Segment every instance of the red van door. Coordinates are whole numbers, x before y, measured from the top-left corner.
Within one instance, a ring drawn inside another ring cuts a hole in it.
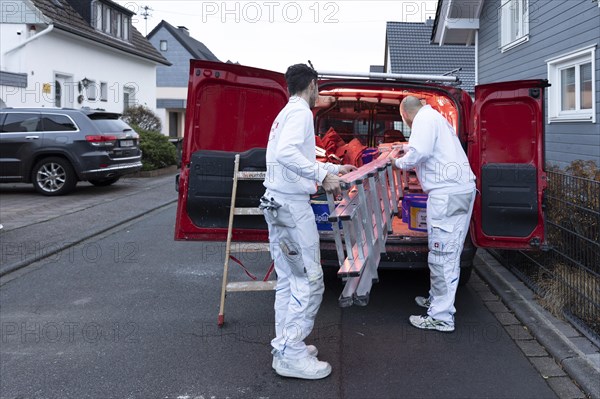
[[[233,156],[237,153],[242,153],[241,170],[264,170],[264,152],[272,122],[289,99],[284,74],[232,64],[192,60],[190,66],[185,130],[182,154],[182,168],[179,179],[179,193],[175,235],[177,240],[225,240],[233,175]],[[255,240],[266,240],[266,226],[261,216],[259,221],[241,221],[234,225],[234,239]],[[238,187],[238,197],[242,202],[237,206],[247,206],[242,201],[248,202],[264,189],[261,182],[255,182],[249,187]],[[249,198],[242,198],[246,192]]]
[[[527,81],[506,82],[481,85],[475,88],[474,118],[468,145],[468,156],[477,180],[476,184],[479,191],[475,203],[471,227],[471,238],[478,247],[524,250],[545,247],[543,196],[547,183],[544,168],[544,90],[549,84],[544,80],[532,80]]]

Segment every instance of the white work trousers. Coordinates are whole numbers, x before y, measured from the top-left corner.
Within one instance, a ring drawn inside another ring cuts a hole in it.
[[[274,261],[277,275],[277,282],[275,298],[275,338],[270,342],[285,358],[298,359],[308,356],[304,339],[311,333],[317,313],[321,303],[324,291],[323,273],[320,263],[319,238],[314,215],[309,200],[292,201],[276,197],[268,192],[264,195],[283,205],[276,212],[264,210],[265,218],[268,224],[271,255]]]
[[[430,287],[429,296],[431,300],[431,304],[428,310],[428,315],[435,319],[454,325],[454,315],[456,311],[454,306],[455,296],[458,285],[460,273],[460,258],[464,243],[469,227],[475,196],[475,190],[471,192],[458,194],[429,194],[427,203],[428,244],[429,248],[428,261],[430,272]]]

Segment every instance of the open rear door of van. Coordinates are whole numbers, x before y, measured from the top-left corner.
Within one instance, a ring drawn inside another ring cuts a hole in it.
[[[231,197],[235,154],[240,154],[240,170],[253,171],[265,170],[265,151],[271,126],[276,116],[287,102],[288,96],[284,74],[233,64],[191,60],[186,113],[186,121],[182,157],[182,166],[179,182],[179,193],[175,232],[175,240],[226,240],[227,229]],[[267,239],[266,225],[262,216],[237,217],[234,223],[233,240],[262,241]],[[258,206],[260,196],[265,191],[261,181],[248,181],[238,183],[237,206],[242,207]]]
[[[468,156],[473,170],[476,176],[478,193],[474,208],[471,227],[471,238],[478,247],[522,250],[543,248],[545,244],[544,223],[544,190],[547,184],[544,168],[544,91],[548,84],[546,80],[531,80],[488,84],[477,86],[475,90],[475,100],[473,114],[474,119],[469,139]]]

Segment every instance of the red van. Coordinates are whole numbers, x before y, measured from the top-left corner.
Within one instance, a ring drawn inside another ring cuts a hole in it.
[[[324,78],[319,81],[320,95],[327,99],[314,109],[315,132],[322,133],[332,126],[345,139],[358,138],[365,146],[374,147],[385,139],[385,131],[399,130],[408,138],[410,129],[403,125],[398,109],[400,101],[407,95],[415,95],[442,113],[453,125],[466,150],[477,181],[478,194],[475,204],[470,231],[461,258],[461,280],[463,284],[468,280],[476,247],[526,250],[543,248],[545,244],[544,227],[544,193],[546,178],[544,170],[544,97],[547,80],[535,80],[498,83],[476,86],[474,103],[468,93],[449,84],[425,82],[407,79],[353,78]],[[226,237],[235,154],[241,154],[240,169],[247,171],[265,171],[265,150],[272,121],[289,100],[284,74],[238,65],[193,60],[191,64],[181,173],[178,177],[179,195],[175,233],[175,240],[225,241]],[[388,236],[385,253],[381,259],[380,268],[427,268],[427,233],[411,231],[400,221],[394,223],[394,232]],[[232,240],[247,242],[267,240],[266,224],[261,216],[236,217]],[[238,184],[237,207],[256,207],[264,190],[261,182],[243,181]],[[320,230],[323,265],[338,265],[332,232]]]

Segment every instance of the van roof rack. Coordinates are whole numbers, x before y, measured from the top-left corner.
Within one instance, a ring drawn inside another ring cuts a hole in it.
[[[382,73],[380,72],[350,72],[328,71],[318,71],[319,77],[326,77],[330,78],[337,77],[364,78],[399,80],[417,81],[440,82],[453,83],[457,84],[461,82],[457,76],[439,75],[415,74]]]

